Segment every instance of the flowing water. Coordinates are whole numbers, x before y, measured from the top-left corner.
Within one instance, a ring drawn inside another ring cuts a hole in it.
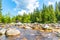
[[[4,35],[0,35],[0,40],[58,40],[59,39],[56,35],[55,33],[46,33],[35,30],[27,29],[16,28],[20,31],[20,35],[11,37],[7,37]]]

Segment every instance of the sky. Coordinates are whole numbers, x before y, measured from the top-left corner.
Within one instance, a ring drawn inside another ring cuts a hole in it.
[[[23,15],[24,12],[28,14],[28,13],[33,12],[35,8],[37,8],[42,9],[43,3],[48,6],[48,5],[52,5],[55,6],[55,2],[57,1],[58,3],[60,0],[2,0],[2,8],[3,10],[2,11],[3,15],[7,14],[9,11],[11,16],[19,15]]]

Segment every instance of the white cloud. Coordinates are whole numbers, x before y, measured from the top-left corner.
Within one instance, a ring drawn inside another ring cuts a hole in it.
[[[48,5],[54,5],[54,2],[50,2],[49,0]]]
[[[55,3],[60,1],[60,0],[45,0],[45,2],[48,2],[48,5],[55,5]]]
[[[22,15],[27,12],[24,10],[20,10],[22,11],[18,11],[19,16],[20,15]]]
[[[13,0],[16,4],[17,5],[15,9],[16,10],[18,10],[18,13],[22,14],[24,12],[28,12],[26,13],[33,12],[34,9],[38,7],[39,7],[39,3],[38,0]],[[20,11],[19,12],[19,10],[20,10]]]
[[[30,3],[27,5],[27,9],[29,9],[29,12],[33,12],[34,9],[38,7],[39,7],[39,2],[32,2],[34,3]]]

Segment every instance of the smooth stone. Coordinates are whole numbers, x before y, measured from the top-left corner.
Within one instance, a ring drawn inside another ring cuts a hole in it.
[[[45,28],[49,28],[49,26],[47,24],[43,27]]]
[[[0,30],[0,35],[4,35],[6,31],[7,30],[3,28],[1,29]]]
[[[23,24],[20,22],[16,23],[17,27],[19,24],[19,26]]]
[[[24,27],[27,29],[31,29],[33,28],[26,26],[28,27]]]
[[[10,29],[7,29],[6,34],[6,36],[13,36],[20,35],[20,31],[16,29],[12,28],[8,28]]]

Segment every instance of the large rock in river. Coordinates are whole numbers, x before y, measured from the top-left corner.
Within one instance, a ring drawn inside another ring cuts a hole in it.
[[[5,34],[7,35],[5,36],[13,36],[20,35],[20,31],[16,29],[12,28],[9,28],[7,29]]]
[[[0,35],[1,35],[5,34],[6,30],[7,29],[1,28],[0,31]]]

